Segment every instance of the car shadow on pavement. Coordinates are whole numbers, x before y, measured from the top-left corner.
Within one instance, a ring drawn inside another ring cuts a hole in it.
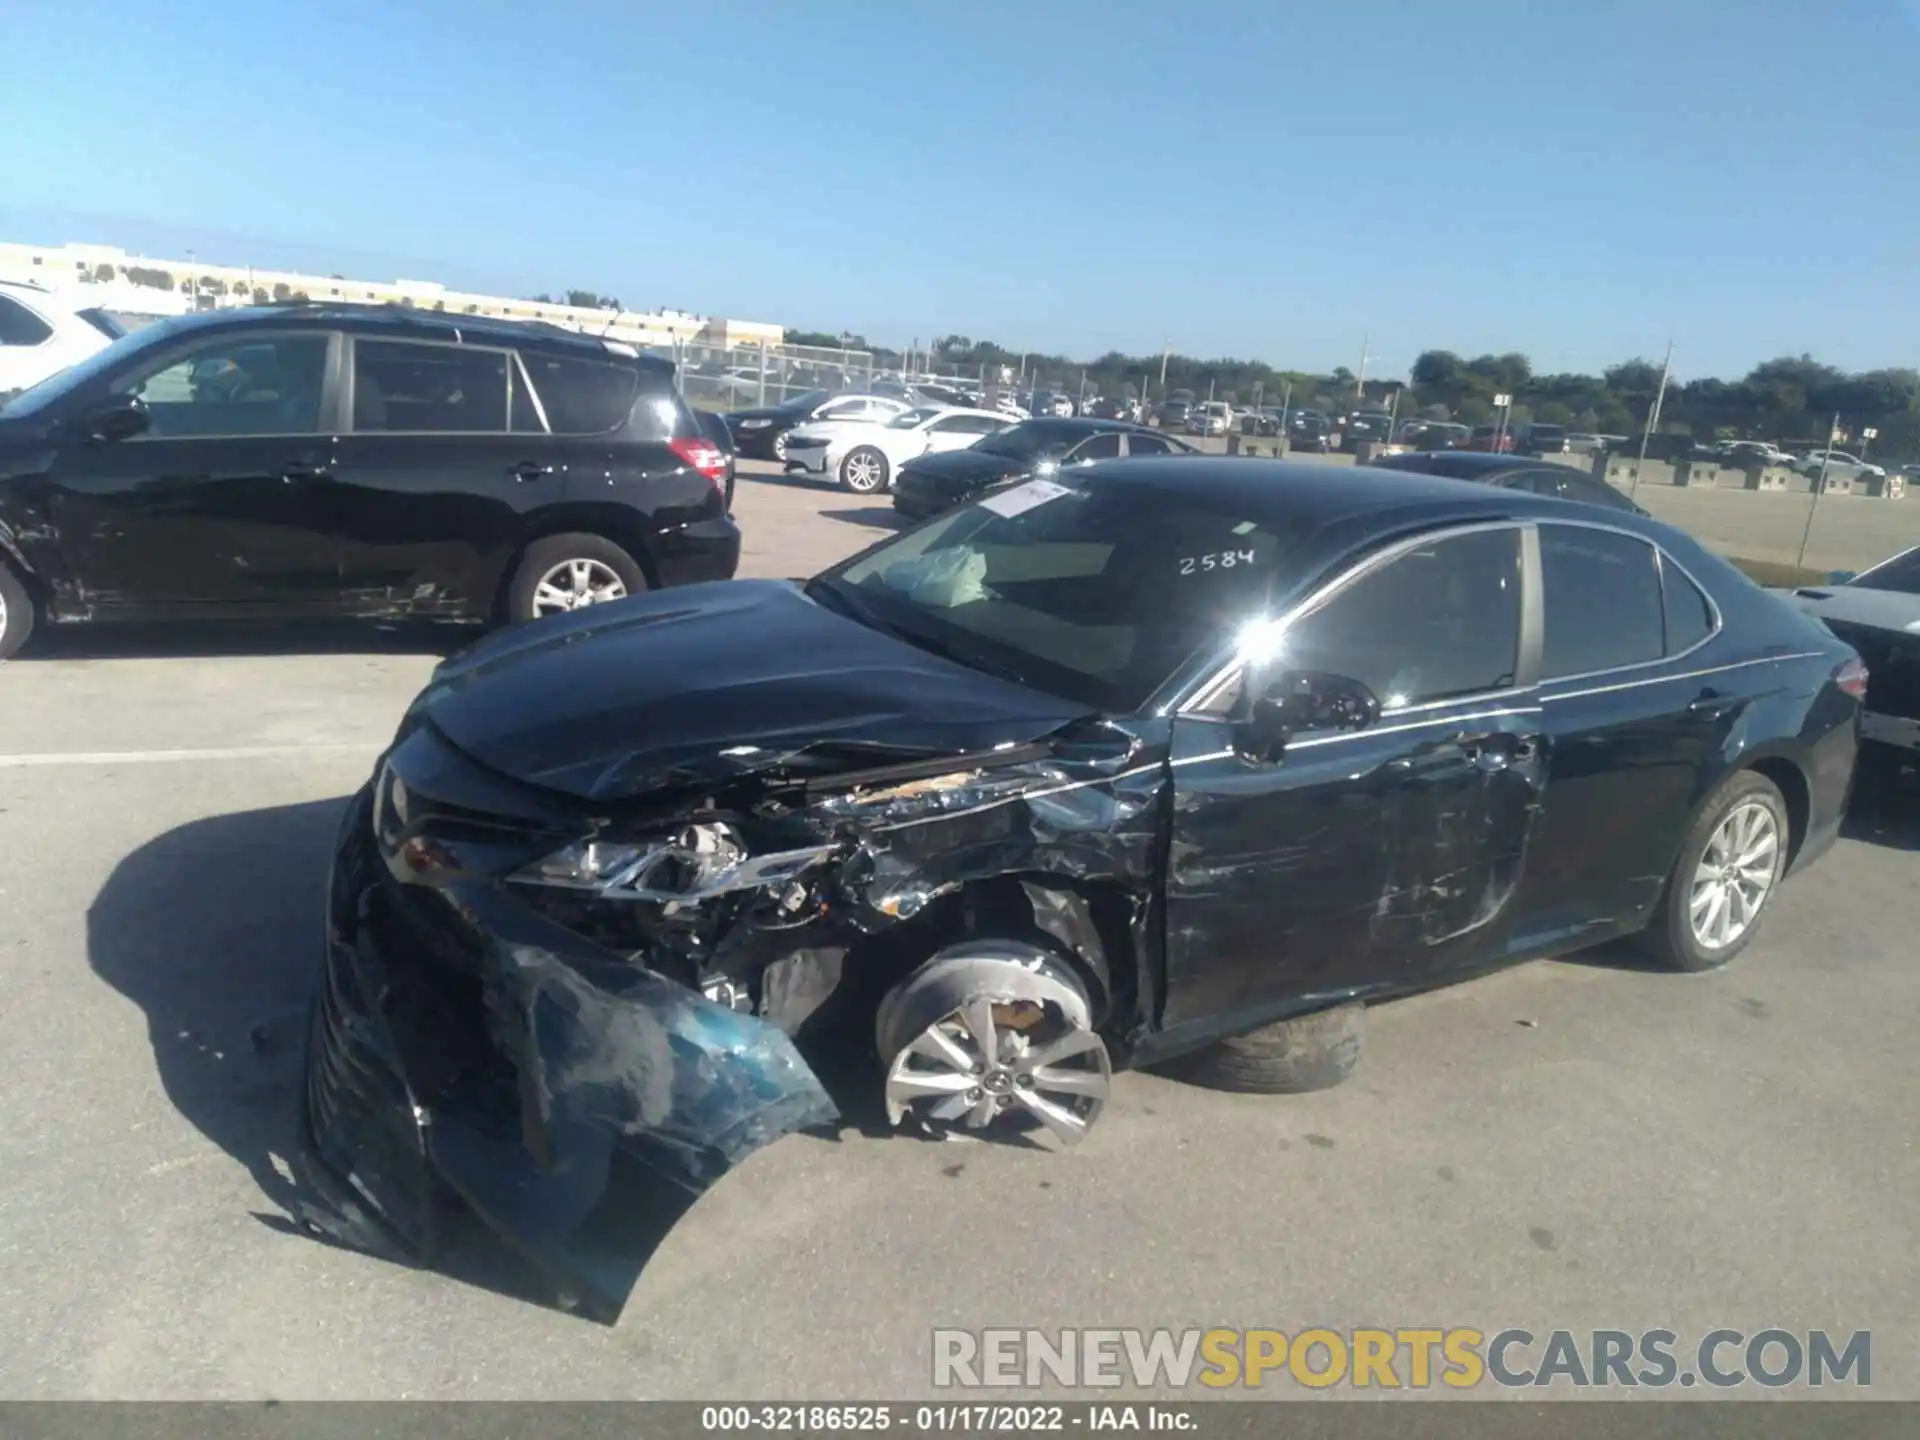
[[[481,636],[480,628],[421,622],[396,623],[311,621],[293,623],[206,621],[202,622],[164,622],[148,625],[57,626],[37,632],[15,662],[91,659],[192,658],[294,654],[449,654]]]
[[[1864,780],[1856,792],[1841,832],[1845,838],[1892,849],[1920,851],[1920,780],[1907,776],[1884,776],[1884,783],[1870,788]]]
[[[876,505],[850,509],[830,509],[819,511],[821,518],[887,531],[895,531],[906,528],[911,522],[907,518],[891,508]]]
[[[87,912],[88,959],[97,976],[144,1011],[159,1081],[170,1102],[201,1134],[245,1167],[276,1214],[254,1212],[261,1223],[282,1233],[318,1240],[292,1220],[300,1195],[287,1160],[296,1135],[298,1090],[308,1006],[317,978],[324,912],[324,884],[345,797],[210,817],[166,832],[128,855],[112,871]],[[450,1217],[434,1269],[452,1278],[517,1299],[552,1304],[552,1290],[468,1216]],[[664,1203],[659,1215],[646,1217],[652,1252],[686,1206]]]

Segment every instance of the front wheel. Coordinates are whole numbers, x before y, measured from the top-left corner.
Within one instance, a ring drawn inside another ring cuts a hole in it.
[[[34,605],[24,586],[5,561],[0,561],[0,661],[18,652],[30,636],[35,622]]]
[[[890,480],[890,468],[886,456],[876,447],[864,445],[851,450],[843,459],[839,468],[839,480],[843,487],[857,494],[874,494],[886,489]]]
[[[1790,831],[1786,805],[1777,785],[1754,771],[1741,771],[1728,778],[1710,795],[1684,839],[1664,891],[1639,944],[1650,953],[1679,971],[1698,972],[1725,966],[1750,943],[1785,870]]]
[[[545,537],[527,547],[509,589],[508,618],[511,623],[519,623],[614,601],[645,592],[648,587],[643,571],[626,550],[604,537],[590,534],[564,534]]]

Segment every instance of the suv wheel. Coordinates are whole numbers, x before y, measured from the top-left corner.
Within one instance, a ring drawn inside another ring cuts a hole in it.
[[[844,457],[839,468],[840,483],[847,489],[857,494],[873,494],[887,488],[890,478],[890,468],[885,455],[877,447],[863,445],[855,448]]]
[[[6,563],[0,560],[0,661],[18,652],[33,631],[35,619],[34,605],[24,586]]]
[[[588,534],[563,534],[542,538],[527,547],[510,585],[508,621],[519,623],[614,601],[645,592],[649,588],[643,572],[626,550],[604,537]]]

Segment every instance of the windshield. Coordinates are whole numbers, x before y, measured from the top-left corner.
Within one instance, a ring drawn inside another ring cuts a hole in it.
[[[887,428],[904,430],[916,428],[942,412],[942,406],[918,408],[904,412],[888,422]]]
[[[1883,563],[1879,566],[1856,577],[1846,584],[1855,587],[1920,595],[1920,547],[1916,547]]]
[[[89,308],[76,312],[79,318],[110,339],[118,340],[129,333],[125,325],[114,315],[107,311],[97,308]]]
[[[1025,461],[1060,452],[1082,437],[1082,432],[1052,424],[1023,422],[976,443],[970,450],[1015,460]]]
[[[1035,479],[943,516],[812,582],[881,628],[978,669],[1114,714],[1134,710],[1161,688],[1200,647],[1213,645],[1289,587],[1295,538],[1246,517],[1201,508],[1189,498],[1158,490],[1114,485],[1076,487]]]

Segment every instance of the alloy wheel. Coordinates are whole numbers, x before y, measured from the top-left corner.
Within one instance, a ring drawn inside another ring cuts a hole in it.
[[[883,464],[878,456],[869,451],[862,450],[850,455],[843,464],[843,477],[848,489],[858,493],[871,493],[881,488],[883,481]]]
[[[576,610],[626,597],[628,593],[625,583],[613,569],[602,561],[590,559],[570,559],[552,566],[541,578],[535,587],[532,602],[534,617],[541,617]]]
[[[998,1001],[980,995],[922,1030],[895,1058],[886,1077],[886,1097],[890,1111],[913,1114],[940,1132],[956,1135],[1037,1122],[1065,1146],[1083,1139],[1099,1116],[1109,1092],[1111,1068],[1105,1045],[1097,1034],[1072,1024],[1055,1026],[1052,1034],[1043,1033],[1049,1007],[1026,1001]]]
[[[1705,951],[1717,951],[1732,945],[1751,929],[1775,883],[1780,863],[1780,830],[1772,808],[1757,800],[1747,800],[1731,809],[1714,830],[1695,869],[1689,896],[1689,924],[1695,940]]]

